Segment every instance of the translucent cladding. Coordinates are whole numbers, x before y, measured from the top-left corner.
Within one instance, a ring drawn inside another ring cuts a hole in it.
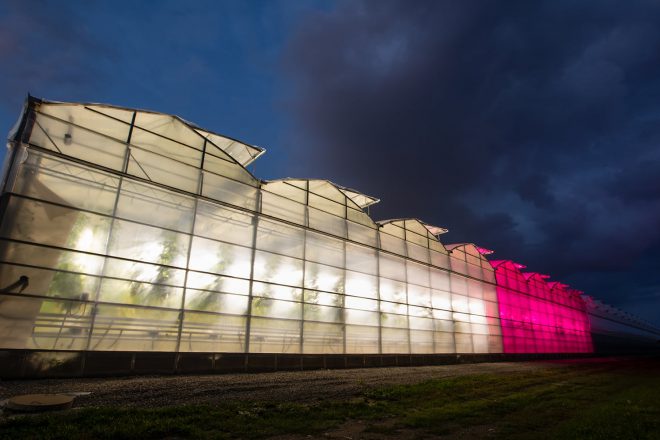
[[[352,189],[347,188],[343,187],[340,187],[340,190],[349,198],[356,204],[363,209],[379,202],[379,199],[363,194]]]
[[[243,143],[236,140],[195,127],[195,131],[197,132],[223,151],[224,151],[245,167],[251,163],[264,153],[265,150],[261,148]]]
[[[373,246],[377,245],[376,230],[376,225],[371,219],[341,188],[326,180],[294,179],[286,179],[266,182],[262,183],[261,202],[261,213],[308,227],[312,229],[343,238]]]
[[[475,352],[500,352],[502,348],[502,342],[498,307],[494,282],[493,268],[477,246],[471,243],[448,244],[450,266],[452,271],[450,279],[451,291],[451,300],[457,336],[457,347]],[[471,339],[464,335],[471,332]]]
[[[258,182],[236,159],[178,117],[163,114],[95,105],[37,102],[34,106],[34,125],[30,133],[29,143],[33,145],[115,171],[124,172],[142,179],[195,194],[201,194],[219,201],[244,206],[254,209],[255,194],[251,194],[247,187],[256,187]]]
[[[229,139],[198,129],[176,117],[109,107],[43,103],[37,106],[32,143],[12,166],[14,178],[0,228],[0,285],[16,287],[0,301],[0,340],[9,347],[55,349],[258,352],[279,353],[408,353],[501,352],[501,335],[492,267],[472,246],[455,247],[450,253],[435,236],[445,231],[414,219],[399,219],[375,224],[363,208],[375,200],[324,180],[290,179],[259,183],[241,166],[257,153]],[[20,287],[21,276],[29,277],[29,286]]]
[[[379,222],[380,230],[380,240],[381,248],[426,263],[430,263],[436,266],[444,268],[449,268],[449,264],[447,260],[447,251],[437,238],[430,230],[442,229],[440,228],[430,227],[424,223],[417,219],[397,219]]]
[[[247,312],[253,233],[253,215],[128,178],[121,179],[107,172],[29,149],[17,167],[7,207],[0,229],[0,277],[3,287],[22,277],[29,278],[29,285],[18,292],[32,298],[12,297],[0,302],[0,338],[4,346],[46,349],[135,350],[175,350],[182,337],[187,342],[180,350],[230,349],[245,346],[245,316]],[[199,237],[190,235],[194,227]],[[191,312],[181,314],[182,306]]]
[[[558,283],[547,284],[543,275],[532,273],[523,274],[520,270],[521,265],[508,261],[493,262],[497,284],[497,294],[500,314],[504,353],[588,353],[593,351],[589,322],[583,300],[579,296]]]
[[[591,332],[600,334],[621,336],[629,338],[632,337],[642,342],[648,343],[652,341],[657,341],[660,334],[660,329],[654,326],[649,323],[621,310],[599,301],[589,296],[583,295],[582,298],[585,303],[587,313],[589,317]]]

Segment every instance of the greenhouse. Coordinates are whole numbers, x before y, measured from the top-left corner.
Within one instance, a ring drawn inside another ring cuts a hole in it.
[[[247,364],[250,354],[296,355],[303,366],[307,355],[380,355],[408,355],[532,353],[591,353],[593,349],[586,303],[579,293],[542,275],[523,273],[515,262],[487,260],[488,251],[473,244],[444,245],[438,238],[448,230],[411,218],[374,222],[366,209],[380,200],[326,180],[303,179],[259,180],[245,168],[265,151],[204,129],[175,116],[105,105],[59,103],[30,98],[11,136],[4,172],[0,234],[0,348],[6,357],[19,352],[23,363],[38,354],[59,353],[57,359],[73,360],[78,373],[99,353],[149,353],[174,354],[174,369],[185,353],[211,354],[211,360],[236,358]],[[136,355],[126,355],[129,363],[133,369]]]

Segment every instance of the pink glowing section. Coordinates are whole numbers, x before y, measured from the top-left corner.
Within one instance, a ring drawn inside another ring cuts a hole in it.
[[[497,283],[497,293],[502,333],[503,349],[504,353],[589,353],[593,352],[589,323],[584,302],[577,292],[558,282],[547,282],[548,275],[521,272],[523,265],[509,261],[492,261]]]

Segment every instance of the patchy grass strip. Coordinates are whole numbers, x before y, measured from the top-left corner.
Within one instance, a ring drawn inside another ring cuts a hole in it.
[[[364,437],[380,438],[387,437],[396,438],[401,431],[430,435],[460,436],[474,432],[475,427],[488,427],[478,432],[480,437],[504,438],[647,439],[660,439],[660,374],[653,369],[639,370],[581,367],[553,368],[504,375],[486,374],[431,380],[412,385],[390,386],[367,391],[358,398],[312,405],[259,402],[231,402],[215,406],[183,406],[148,409],[92,408],[73,410],[62,413],[10,418],[0,422],[0,438],[69,439],[138,439],[183,438],[220,439],[229,438],[265,438],[278,435],[316,435],[333,430],[350,421],[365,421]]]

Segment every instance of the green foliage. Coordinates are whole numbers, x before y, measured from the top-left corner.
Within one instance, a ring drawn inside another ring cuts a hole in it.
[[[85,279],[84,275],[71,272],[83,272],[83,270],[78,264],[74,263],[68,253],[61,254],[61,256],[56,267],[59,271],[54,273],[49,288],[49,293],[54,297],[67,299],[74,298],[78,299],[84,291],[84,283]],[[88,216],[83,213],[80,213],[72,227],[67,240],[67,247],[74,248],[85,228],[89,222]],[[64,307],[70,307],[70,304]]]
[[[224,278],[218,275],[213,282],[205,287],[211,292],[204,292],[200,293],[192,304],[191,304],[193,308],[202,310],[217,309],[222,296],[215,292],[222,292],[223,290]],[[223,274],[228,266],[232,264],[234,257],[233,248],[225,243],[221,243],[217,256],[217,261],[212,270],[215,274]]]
[[[131,281],[129,288],[129,293],[132,298],[132,302],[140,304],[161,306],[164,304],[171,292],[171,288],[168,284],[172,284],[172,279],[175,269],[166,266],[172,265],[179,251],[179,246],[177,242],[177,235],[173,231],[162,231],[160,243],[163,245],[156,263],[160,266],[150,284],[144,283],[140,281]],[[141,278],[141,273],[137,271],[132,274],[131,278],[135,280]]]
[[[83,282],[83,275],[65,272],[56,272],[53,277],[49,289],[53,296],[63,298],[79,298],[84,289]],[[64,271],[76,271],[80,270],[76,265],[68,261],[58,263],[58,269]]]
[[[156,301],[163,301],[169,294],[170,288],[161,284],[171,284],[172,273],[172,269],[164,266],[171,265],[179,251],[175,233],[170,231],[163,231],[162,238],[163,247],[158,259],[158,264],[163,265],[159,268],[156,276],[153,281],[154,283],[150,291],[150,295],[154,297]]]

